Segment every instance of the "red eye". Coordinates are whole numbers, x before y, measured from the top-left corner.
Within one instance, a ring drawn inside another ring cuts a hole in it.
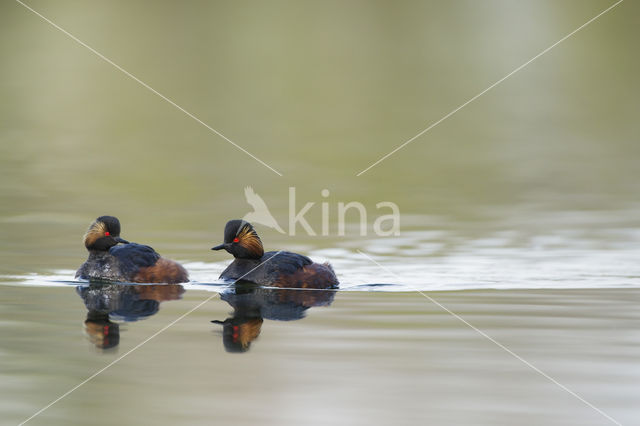
[[[105,234],[105,236],[110,236],[110,232],[106,231]]]
[[[240,242],[239,241],[239,239],[238,238],[234,238],[233,242],[236,243]]]

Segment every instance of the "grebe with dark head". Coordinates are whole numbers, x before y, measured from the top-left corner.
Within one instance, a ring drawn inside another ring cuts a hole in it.
[[[212,248],[212,250],[225,250],[234,256],[235,260],[221,273],[220,278],[227,280],[236,280],[240,279],[253,282],[260,285],[293,288],[316,288],[320,289],[337,288],[339,284],[338,280],[331,266],[327,263],[321,264],[315,263],[305,256],[285,251],[276,251],[264,252],[263,245],[254,228],[250,223],[243,220],[231,220],[226,224],[224,234],[224,243]]]
[[[161,257],[154,249],[148,246],[129,242],[120,237],[120,221],[114,216],[100,216],[90,226],[84,237],[84,244],[89,252],[88,258],[76,273],[76,278],[97,281],[147,283],[167,283],[171,284],[188,282],[188,272],[178,263],[172,260]]]

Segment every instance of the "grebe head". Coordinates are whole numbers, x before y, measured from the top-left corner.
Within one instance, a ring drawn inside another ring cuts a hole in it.
[[[84,236],[84,245],[89,250],[107,251],[108,250],[119,243],[128,244],[129,242],[121,238],[120,237],[120,222],[116,217],[110,216],[100,216],[92,223]]]
[[[219,250],[224,249],[236,258],[259,259],[264,255],[264,250],[261,241],[252,225],[244,220],[231,220],[226,224],[224,234],[224,243],[212,248],[212,250]]]

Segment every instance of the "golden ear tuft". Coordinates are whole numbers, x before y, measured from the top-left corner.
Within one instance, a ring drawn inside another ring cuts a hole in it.
[[[103,222],[97,221],[92,223],[85,234],[83,238],[84,244],[87,248],[93,245],[97,240],[105,235],[106,230],[106,226]]]
[[[245,224],[239,231],[237,236],[240,245],[241,245],[251,252],[255,257],[260,257],[264,254],[264,250],[261,241],[253,227],[249,224]]]

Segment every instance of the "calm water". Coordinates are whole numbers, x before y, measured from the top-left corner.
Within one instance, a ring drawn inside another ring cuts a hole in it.
[[[29,5],[283,174],[277,175],[90,52],[14,1],[0,5],[0,423],[18,424],[122,355],[128,355],[27,424],[124,424],[614,424],[431,301],[437,301],[622,424],[638,424],[640,401],[638,306],[640,296],[640,173],[638,52],[640,3],[627,0],[362,176],[356,174],[611,5],[610,1],[354,2],[85,2],[32,0]],[[236,291],[216,280],[230,257],[208,249],[221,241],[224,222],[251,212],[243,192],[251,185],[287,234],[257,225],[266,248],[299,251],[319,261],[331,260],[342,284],[339,292]],[[150,244],[164,255],[184,262],[194,282],[176,287],[125,286],[102,289],[73,281],[74,271],[87,256],[80,239],[90,221],[103,213],[119,216],[127,240]],[[383,201],[397,203],[401,213],[400,236],[376,236],[372,231]],[[367,236],[359,235],[358,214],[347,215],[346,236],[339,235],[338,202],[360,201],[366,210]],[[305,218],[318,235],[327,220],[329,231],[316,237],[290,225],[290,187],[296,189],[295,211],[314,202]],[[233,352],[234,325],[245,353]],[[128,352],[179,319],[135,351]]]
[[[234,317],[234,308],[217,296],[31,421],[42,425],[95,424],[210,424],[220,422],[275,424],[334,424],[609,424],[605,418],[416,293],[338,292],[330,305],[331,297],[288,297],[279,306],[274,297],[263,298],[261,332],[245,353],[226,352],[221,325],[209,322]],[[636,424],[640,370],[637,363],[640,340],[637,331],[639,290],[570,290],[433,292],[431,296],[624,424]],[[74,288],[40,288],[27,291],[21,287],[3,286],[2,331],[3,336],[1,402],[4,424],[16,424],[208,298],[210,293],[188,289],[180,299],[160,301],[157,313],[135,322],[122,322],[123,310],[112,319],[120,324],[118,347],[107,350],[97,349],[85,325],[88,310]],[[299,307],[316,301],[318,306],[304,310]]]

